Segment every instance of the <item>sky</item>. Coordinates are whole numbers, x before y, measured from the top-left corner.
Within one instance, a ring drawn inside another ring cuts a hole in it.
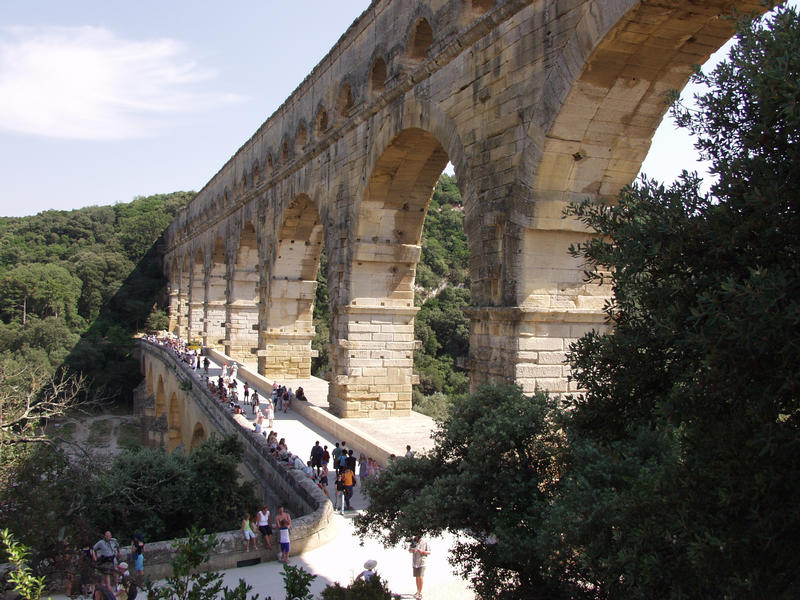
[[[0,216],[25,216],[51,209],[66,210],[100,204],[114,204],[157,193],[200,189],[292,92],[368,5],[370,0],[304,0],[298,3],[273,0],[139,0],[130,3],[119,0],[27,0],[0,2]],[[670,181],[685,167],[691,168],[692,142],[666,121],[656,134],[651,152],[642,169],[651,176]]]

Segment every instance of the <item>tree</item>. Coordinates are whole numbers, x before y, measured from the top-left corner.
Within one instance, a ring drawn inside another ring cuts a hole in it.
[[[62,374],[52,377],[37,370],[16,364],[11,359],[0,360],[0,448],[9,446],[36,443],[50,443],[49,438],[43,433],[42,428],[46,420],[63,414],[78,404],[81,399],[80,395],[83,389],[83,381],[80,377]]]
[[[483,387],[452,407],[450,415],[435,435],[435,447],[426,455],[412,459],[400,458],[388,466],[379,477],[364,483],[370,506],[355,522],[359,535],[376,537],[391,545],[423,533],[434,535],[447,531],[465,534],[452,550],[451,560],[472,583],[483,598],[557,599],[562,597],[557,583],[553,584],[534,551],[543,514],[559,480],[564,441],[554,424],[561,419],[555,400],[542,393],[528,398],[515,386]]]
[[[572,448],[570,464],[545,521],[552,534],[538,550],[567,574],[575,595],[591,590],[595,598],[794,598],[800,593],[800,518],[791,507],[800,493],[800,288],[800,152],[800,21],[794,9],[780,8],[762,20],[739,22],[738,43],[712,74],[696,76],[709,90],[697,98],[697,109],[675,107],[679,122],[697,137],[696,145],[718,179],[705,194],[696,175],[685,174],[669,187],[644,179],[622,192],[616,204],[579,203],[569,211],[601,235],[573,249],[595,267],[591,279],[610,278],[615,296],[607,309],[611,332],[588,334],[575,345],[570,359],[575,380],[587,392],[569,402],[572,412],[565,428]]]
[[[13,565],[17,568],[9,574],[9,580],[15,585],[14,589],[26,600],[40,600],[45,590],[45,578],[41,576],[35,576],[29,564],[30,550],[22,544],[16,541],[13,535],[7,528],[0,532],[0,537]]]
[[[223,575],[218,572],[198,572],[200,566],[207,562],[217,543],[215,534],[206,535],[204,530],[193,527],[186,532],[187,538],[177,542],[175,556],[171,563],[172,573],[161,586],[148,582],[147,597],[152,600],[214,600],[220,597],[224,600],[258,600],[258,594],[251,596],[247,595],[253,588],[241,579],[236,587],[231,589],[223,585]]]

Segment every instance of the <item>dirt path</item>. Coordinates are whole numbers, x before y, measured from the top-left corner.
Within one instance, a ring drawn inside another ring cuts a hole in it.
[[[113,457],[128,448],[140,445],[141,433],[138,418],[132,415],[106,413],[97,415],[91,415],[81,414],[64,417],[52,423],[48,428],[49,435],[63,439],[65,446],[77,445],[109,457]]]

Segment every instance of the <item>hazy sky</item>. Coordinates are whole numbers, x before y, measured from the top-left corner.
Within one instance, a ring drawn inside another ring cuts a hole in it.
[[[178,0],[139,0],[134,3],[110,0],[29,0],[0,2],[0,216],[23,216],[49,209],[67,209],[129,201],[138,196],[182,190],[199,190],[290,94],[346,30],[353,20],[369,5],[369,0],[306,0],[302,2]],[[678,139],[668,124],[657,135],[644,169],[650,175],[670,180],[679,171],[692,151],[690,141]]]

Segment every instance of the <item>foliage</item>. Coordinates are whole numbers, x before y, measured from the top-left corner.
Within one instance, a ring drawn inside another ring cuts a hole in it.
[[[613,330],[607,335],[589,334],[575,344],[571,359],[574,377],[587,394],[572,399],[566,430],[572,446],[571,466],[546,521],[552,534],[539,550],[552,558],[552,569],[567,572],[574,594],[602,598],[797,597],[800,591],[795,574],[800,566],[800,517],[788,509],[800,493],[800,436],[799,417],[800,223],[797,203],[800,169],[797,147],[800,128],[800,20],[793,9],[779,9],[763,21],[739,24],[738,44],[711,74],[696,77],[708,86],[695,111],[677,106],[679,122],[697,136],[697,146],[717,177],[708,194],[701,193],[698,178],[687,173],[668,188],[645,179],[623,192],[615,205],[580,203],[570,211],[601,235],[573,250],[595,267],[591,278],[610,277],[615,296],[607,311]]]
[[[252,482],[239,482],[238,470],[245,448],[235,435],[222,438],[213,437],[198,446],[191,454],[167,453],[160,450],[134,449],[118,455],[108,470],[99,474],[94,484],[95,493],[87,502],[93,522],[98,526],[126,533],[131,536],[136,532],[141,532],[149,539],[168,539],[178,536],[193,524],[211,531],[228,530],[235,524],[243,506],[255,506],[257,502]]]
[[[442,173],[434,190],[425,220],[422,238],[422,255],[417,270],[416,283],[424,289],[426,295],[433,293],[443,283],[449,283],[456,286],[467,284],[469,280],[468,273],[469,250],[463,226],[463,203],[454,177]]]
[[[561,418],[555,401],[542,393],[528,398],[515,386],[490,387],[485,386],[452,407],[449,417],[435,434],[435,446],[427,455],[412,459],[399,458],[384,470],[380,476],[364,483],[370,507],[354,521],[359,535],[376,537],[391,545],[423,533],[436,535],[446,530],[464,534],[452,549],[451,560],[472,582],[482,598],[560,598],[558,587],[550,583],[535,552],[542,517],[558,484],[565,441],[554,425]]]
[[[87,532],[111,530],[120,540],[129,539],[138,531],[150,540],[169,539],[181,536],[187,528],[196,525],[212,531],[225,531],[234,528],[243,507],[254,507],[258,504],[251,482],[239,482],[237,468],[243,452],[242,444],[234,437],[208,439],[190,455],[138,448],[124,452],[110,463],[92,455],[75,454],[69,456],[57,446],[9,454],[0,488],[0,520],[20,533],[21,540],[35,549],[37,556],[45,558],[57,552],[56,540],[66,538],[87,543],[96,541],[86,538]],[[52,531],[53,535],[42,537],[41,531]]]
[[[394,596],[389,589],[385,581],[381,579],[379,575],[375,574],[367,581],[362,579],[358,579],[348,586],[344,587],[337,582],[327,586],[321,593],[322,600],[392,600]]]
[[[26,600],[40,600],[45,590],[45,577],[34,575],[28,563],[30,556],[30,550],[22,544],[16,541],[12,533],[7,528],[0,531],[0,536],[10,559],[15,568],[9,575],[9,580],[15,585],[14,589]]]
[[[237,587],[231,589],[223,585],[223,575],[218,572],[199,573],[198,568],[209,560],[211,553],[217,545],[216,536],[213,534],[206,536],[205,530],[193,527],[186,531],[187,538],[176,542],[176,554],[171,563],[172,573],[161,586],[148,583],[147,595],[149,600],[213,600],[221,597],[224,600],[258,600],[258,595],[248,596],[253,587],[240,578]]]
[[[32,217],[0,219],[0,341],[10,342],[1,346],[19,363],[32,363],[52,374],[66,363],[76,372],[82,373],[97,388],[104,387],[127,398],[136,384],[137,371],[129,353],[131,334],[143,326],[151,312],[164,282],[153,243],[179,210],[194,195],[191,191],[136,199],[130,203],[68,211],[48,211]]]
[[[78,404],[84,383],[80,377],[62,374],[51,376],[37,368],[27,368],[23,365],[18,365],[7,355],[0,358],[0,446],[39,443],[45,443],[49,441],[42,429],[46,420],[61,415]]]
[[[313,600],[313,595],[310,591],[310,585],[317,576],[309,573],[301,567],[290,565],[284,562],[282,576],[286,594],[286,600]]]

